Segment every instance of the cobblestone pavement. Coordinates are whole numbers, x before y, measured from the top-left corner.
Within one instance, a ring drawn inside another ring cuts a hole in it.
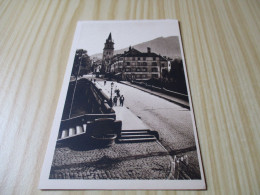
[[[172,159],[162,146],[156,142],[149,142],[145,143],[115,144],[108,148],[90,148],[87,146],[83,147],[70,147],[62,146],[56,147],[50,175],[50,179],[169,179],[172,175]]]

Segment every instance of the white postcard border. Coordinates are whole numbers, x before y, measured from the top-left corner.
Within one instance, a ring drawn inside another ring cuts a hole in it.
[[[202,164],[198,138],[193,109],[190,92],[190,86],[189,86],[187,73],[185,60],[178,22],[177,20],[128,20],[124,21],[79,21],[77,25],[67,66],[59,99],[53,123],[50,137],[46,152],[41,174],[38,189],[80,189],[121,190],[125,189],[156,190],[181,190],[192,189],[196,190],[201,189],[206,189],[206,185],[205,181],[203,168]],[[199,164],[201,176],[201,180],[98,180],[56,179],[49,179],[50,171],[54,153],[57,139],[59,127],[65,102],[67,92],[75,53],[77,48],[76,48],[80,33],[83,24],[88,23],[111,23],[109,22],[115,23],[116,22],[120,23],[137,22],[169,22],[169,25],[176,25],[176,31],[171,35],[179,37],[179,41],[184,68],[185,76],[191,111],[195,141],[196,145]]]

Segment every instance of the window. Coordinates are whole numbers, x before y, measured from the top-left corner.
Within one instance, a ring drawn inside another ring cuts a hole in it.
[[[147,66],[147,63],[145,62],[143,62],[143,66]]]
[[[138,60],[140,60],[140,57],[138,57]]]
[[[139,68],[137,68],[136,71],[139,72],[142,70]]]
[[[158,72],[157,68],[152,68],[151,71],[154,72]]]
[[[125,69],[126,72],[130,72],[130,69],[128,68]]]
[[[130,62],[127,62],[127,66],[130,66]]]
[[[157,63],[156,62],[152,62],[152,66],[157,66]]]
[[[163,63],[160,65],[163,67],[165,67],[165,64]]]
[[[152,74],[152,78],[158,78],[158,75],[156,74]]]
[[[137,64],[134,62],[132,62],[132,65],[135,66]]]
[[[132,60],[135,61],[135,57],[133,57]]]
[[[156,57],[153,57],[154,62],[156,59]]]
[[[144,62],[146,59],[146,57],[143,57]]]
[[[143,72],[147,72],[147,68],[143,68]]]
[[[145,74],[143,74],[142,77],[145,78],[148,76]]]

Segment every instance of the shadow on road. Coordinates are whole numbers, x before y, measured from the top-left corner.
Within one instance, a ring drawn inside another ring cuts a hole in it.
[[[103,156],[103,157],[95,161],[80,163],[72,163],[68,165],[54,166],[52,167],[52,171],[63,169],[67,169],[83,167],[87,167],[104,168],[108,169],[111,168],[111,169],[113,168],[119,163],[123,161],[137,160],[140,159],[153,157],[160,156],[165,156],[170,155],[166,152],[153,152],[155,153],[151,153],[143,155],[144,154],[140,155],[128,156],[124,157],[112,158],[107,156]]]

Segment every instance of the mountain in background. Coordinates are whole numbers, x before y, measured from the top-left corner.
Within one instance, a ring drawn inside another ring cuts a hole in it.
[[[151,48],[151,52],[153,52],[160,55],[169,57],[173,59],[177,58],[181,58],[180,46],[179,42],[179,38],[176,36],[172,36],[168,37],[161,37],[145,42],[136,45],[130,46],[142,52],[147,52],[147,47],[149,47]],[[114,50],[114,55],[122,53],[129,50],[129,47],[118,50]],[[98,53],[98,54],[91,55],[90,57],[94,57],[102,59],[102,53]]]

